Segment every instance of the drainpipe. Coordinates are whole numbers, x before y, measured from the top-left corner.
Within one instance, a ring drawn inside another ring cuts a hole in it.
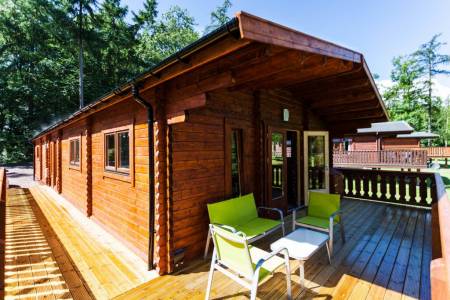
[[[149,169],[149,232],[148,255],[148,270],[154,270],[154,229],[155,217],[154,213],[155,203],[155,191],[154,184],[155,186],[154,177],[155,172],[154,155],[154,130],[153,126],[154,124],[154,120],[153,107],[140,96],[139,92],[139,88],[134,84],[132,86],[132,91],[133,99],[140,104],[146,108],[147,112],[148,138],[148,143],[149,161],[148,165]]]

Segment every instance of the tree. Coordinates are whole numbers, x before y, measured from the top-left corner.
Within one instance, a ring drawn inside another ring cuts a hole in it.
[[[422,98],[423,91],[418,85],[420,78],[420,71],[414,56],[401,56],[393,59],[393,68],[391,75],[392,86],[387,88],[383,94],[390,116],[394,120],[405,120],[417,130],[424,130],[426,127],[426,121],[424,117],[426,113],[423,107]]]
[[[210,32],[218,28],[226,23],[231,19],[228,15],[229,14],[229,10],[232,6],[232,4],[230,0],[223,0],[225,1],[212,12],[211,13],[211,24],[206,27],[205,32],[206,33]]]
[[[84,20],[88,17],[94,20],[94,10],[97,5],[97,0],[68,0],[68,10],[69,14],[73,15],[73,19],[76,20],[77,32],[78,49],[79,53],[78,57],[79,61],[79,102],[80,110],[84,105],[84,47],[85,31],[88,26],[85,25],[87,20]]]
[[[94,69],[98,74],[97,78],[100,79],[98,83],[100,90],[107,92],[125,81],[134,75],[138,73],[137,65],[139,65],[136,50],[137,43],[135,27],[126,23],[125,18],[129,9],[125,6],[121,6],[121,0],[105,0],[102,4],[96,18],[99,25],[97,29],[101,45],[96,48],[100,50],[95,55],[96,62],[98,67]],[[105,77],[103,74],[109,74]]]
[[[450,55],[440,54],[439,52],[441,48],[445,43],[438,41],[440,34],[438,34],[433,36],[429,42],[422,44],[418,50],[413,54],[417,62],[421,74],[424,78],[423,85],[426,90],[424,97],[426,101],[427,113],[427,126],[428,132],[432,132],[432,125],[433,107],[436,105],[432,102],[440,101],[433,96],[433,80],[437,74],[450,74],[449,70],[442,68],[450,63]]]
[[[164,13],[160,19],[155,22],[151,28],[144,28],[143,32],[141,35],[137,51],[146,68],[150,67],[158,63],[167,57],[193,42],[199,38],[199,36],[195,29],[196,24],[194,18],[190,16],[187,10],[186,10],[176,6],[170,8],[168,12]]]
[[[119,0],[0,0],[0,163],[27,161],[32,159],[32,147],[29,141],[35,134],[79,109],[79,95],[84,94],[83,100],[87,105],[105,93],[198,39],[199,33],[195,30],[196,24],[194,19],[186,10],[176,6],[159,16],[156,0],[146,0],[143,9],[134,15],[131,22],[126,21],[128,10]]]

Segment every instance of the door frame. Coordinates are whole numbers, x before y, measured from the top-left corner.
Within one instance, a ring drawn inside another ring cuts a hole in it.
[[[267,195],[267,205],[274,208],[272,194],[272,180],[273,182],[272,173],[272,132],[283,133],[283,163],[282,186],[282,206],[278,205],[277,208],[282,208],[287,210],[289,202],[287,198],[287,132],[295,132],[296,141],[297,173],[297,197],[296,201],[297,207],[300,207],[302,202],[302,193],[301,186],[302,188],[301,175],[301,130],[285,126],[269,125],[267,126],[266,159],[266,169],[267,174],[265,182],[266,187],[265,188]]]
[[[268,207],[274,207],[279,208],[285,210],[287,209],[287,201],[285,193],[286,179],[286,144],[285,146],[286,138],[286,129],[282,127],[276,126],[268,126],[267,143],[267,149],[268,149],[266,158],[267,164],[267,179],[266,183],[267,197]],[[273,181],[272,172],[272,133],[280,133],[283,135],[282,152],[283,161],[282,176],[282,184],[281,189],[282,193],[281,197],[274,201],[273,197],[272,186]],[[277,203],[279,205],[273,205]]]
[[[329,131],[304,131],[303,137],[303,141],[304,167],[304,195],[305,205],[308,206],[309,202],[309,183],[308,160],[309,160],[308,153],[308,137],[313,136],[324,136],[325,144],[324,143],[325,165],[325,189],[317,190],[324,192],[329,193],[330,188],[329,167],[330,169],[329,163],[330,159],[329,154]]]

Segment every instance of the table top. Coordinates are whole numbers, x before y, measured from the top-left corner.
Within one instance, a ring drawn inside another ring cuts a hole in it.
[[[271,244],[270,247],[272,251],[282,248],[288,248],[289,256],[295,259],[304,260],[308,259],[324,245],[329,239],[328,234],[323,233],[305,228],[300,228],[285,236]]]

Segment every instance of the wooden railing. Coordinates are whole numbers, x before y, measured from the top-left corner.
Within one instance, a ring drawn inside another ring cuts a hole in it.
[[[342,193],[344,197],[357,198],[410,206],[429,208],[437,201],[435,173],[417,172],[387,171],[383,170],[358,169],[341,168],[337,170],[343,180],[342,187]]]
[[[6,172],[4,168],[0,168],[0,299],[3,299],[4,295],[5,271],[5,240],[6,234],[5,230],[6,226],[6,195],[7,183]]]
[[[450,299],[450,202],[448,198],[444,184],[440,175],[436,173],[436,178],[437,202],[433,204],[432,211],[432,259],[430,269],[431,295],[433,300]]]
[[[6,194],[7,184],[6,171],[4,168],[0,168],[0,200],[1,202],[5,202],[6,200]]]
[[[450,147],[425,147],[421,149],[423,149],[427,151],[427,154],[429,158],[446,158],[450,157]]]
[[[332,160],[334,167],[389,167],[412,168],[425,168],[427,164],[427,150],[381,150],[379,151],[334,151]]]

